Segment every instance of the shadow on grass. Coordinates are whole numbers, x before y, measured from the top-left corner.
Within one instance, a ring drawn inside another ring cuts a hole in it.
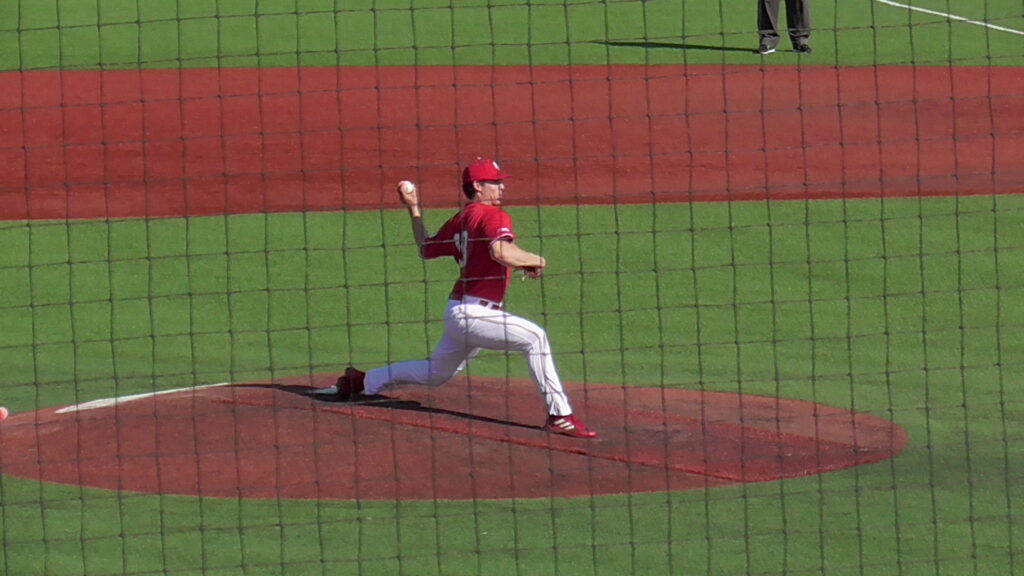
[[[701,50],[712,51],[749,53],[758,54],[758,49],[743,48],[728,46],[721,46],[701,44],[659,42],[639,41],[597,41],[596,44],[618,47],[637,47],[649,49]]]

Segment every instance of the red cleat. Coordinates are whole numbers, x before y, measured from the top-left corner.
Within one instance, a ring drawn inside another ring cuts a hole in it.
[[[543,428],[549,432],[579,438],[593,438],[597,436],[596,432],[589,429],[578,419],[574,415],[570,414],[569,415],[561,416],[550,415]]]
[[[349,401],[359,396],[364,389],[364,381],[365,373],[350,366],[346,368],[344,375],[338,378],[336,385],[338,399],[345,401]]]

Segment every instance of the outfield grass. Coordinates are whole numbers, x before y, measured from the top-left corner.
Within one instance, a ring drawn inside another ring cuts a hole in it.
[[[716,2],[555,0],[528,2],[524,0],[442,2],[438,0],[181,0],[22,0],[0,4],[0,69],[74,69],[159,67],[380,65],[601,64],[758,63],[755,8],[734,0]],[[771,64],[880,65],[1022,65],[1021,35],[865,0],[813,4],[813,58],[780,52],[763,62]],[[976,6],[932,0],[913,5],[1024,32],[1024,16],[1014,0],[989,0]]]

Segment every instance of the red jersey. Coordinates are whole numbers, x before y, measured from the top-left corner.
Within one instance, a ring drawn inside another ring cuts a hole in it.
[[[460,300],[465,296],[473,296],[497,302],[503,302],[511,277],[511,269],[493,259],[490,252],[491,245],[498,240],[515,241],[510,215],[499,207],[472,202],[446,222],[437,233],[425,240],[420,253],[426,260],[451,255],[460,266],[461,272],[451,294],[451,299]]]

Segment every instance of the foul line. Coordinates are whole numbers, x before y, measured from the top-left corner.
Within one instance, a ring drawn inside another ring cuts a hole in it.
[[[940,16],[948,19],[986,27],[992,29],[1019,35],[1024,35],[1024,31],[1000,26],[981,21],[970,19],[952,14],[932,10],[892,1],[893,0],[875,0],[878,2],[891,6],[907,9],[932,15]]]
[[[98,399],[61,408],[55,411],[56,414],[62,414],[102,408],[114,406],[146,398],[175,393],[196,391],[210,388],[230,385],[230,382],[220,383],[183,388],[144,393],[118,397]]]

